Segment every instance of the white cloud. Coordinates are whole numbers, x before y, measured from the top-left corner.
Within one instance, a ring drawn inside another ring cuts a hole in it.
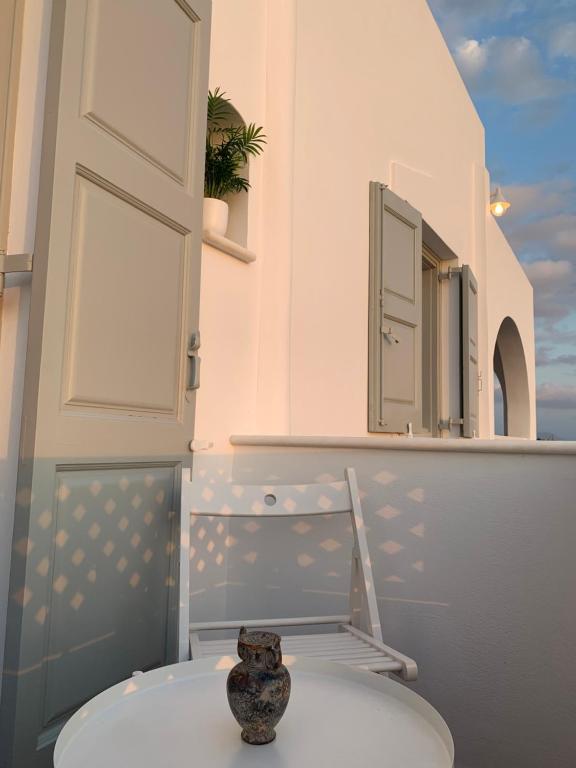
[[[576,365],[576,354],[561,354],[551,360],[551,365],[567,365],[569,366]]]
[[[550,214],[554,214],[567,209],[573,205],[576,207],[576,184],[572,179],[560,178],[527,185],[512,185],[506,186],[505,193],[512,205],[512,209],[515,221],[524,217],[533,218]],[[504,219],[503,223],[504,227],[511,219]]]
[[[549,48],[551,56],[561,57],[576,58],[576,22],[569,22],[557,27],[552,31],[549,40]]]
[[[566,260],[559,261],[545,260],[540,260],[524,265],[525,270],[529,278],[533,285],[547,285],[564,282],[572,273],[572,263]]]
[[[560,260],[542,259],[523,265],[528,277],[534,288],[535,313],[537,317],[558,320],[565,318],[572,313],[574,284],[573,278],[574,272],[572,263],[567,260]]]
[[[473,39],[464,40],[464,41],[456,48],[455,57],[460,69],[462,75],[468,78],[477,76],[485,69],[488,62],[488,53],[486,45],[482,45],[479,41]]]
[[[576,386],[550,383],[545,383],[538,388],[537,395],[537,400],[538,406],[542,408],[563,409],[567,409],[576,408]]]
[[[441,23],[442,30],[449,44],[457,42],[467,30],[469,35],[471,30],[486,22],[490,22],[509,19],[526,11],[528,5],[522,0],[477,0],[428,0],[431,9]],[[533,4],[536,0],[530,0]]]
[[[509,223],[505,230],[515,251],[520,254],[527,254],[532,257],[543,254],[550,258],[555,259],[569,258],[575,255],[576,221],[576,213],[556,213],[539,219]]]
[[[576,217],[572,216],[570,219],[574,225],[558,232],[556,237],[556,241],[559,247],[576,253]]]
[[[536,349],[536,365],[537,367],[550,365],[552,357],[551,354],[551,348],[546,346],[538,346]]]
[[[463,77],[473,92],[512,104],[526,104],[537,101],[556,98],[569,91],[571,86],[559,79],[550,77],[546,74],[541,55],[537,47],[527,37],[492,37],[483,41],[467,39],[459,43],[454,53],[455,59]]]
[[[525,10],[525,3],[518,0],[511,2],[503,3],[502,0],[431,0],[430,5],[441,13],[461,13],[469,17],[471,16],[492,17],[496,18],[501,17],[509,17],[517,13]]]
[[[557,366],[559,365],[576,366],[576,354],[568,353],[562,353],[555,356],[553,354],[553,350],[551,347],[543,346],[537,348],[536,355],[536,365],[540,367],[547,366]]]
[[[523,260],[524,267],[534,287],[535,309],[537,317],[546,318],[551,330],[558,320],[568,317],[574,310],[574,295],[576,291],[576,185],[573,180],[557,178],[530,185],[509,186],[504,190],[512,204],[511,212],[502,222],[503,228],[515,251]]]

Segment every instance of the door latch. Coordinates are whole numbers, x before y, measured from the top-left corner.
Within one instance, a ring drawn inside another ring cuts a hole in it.
[[[198,389],[200,385],[200,368],[201,360],[197,353],[201,345],[200,332],[195,330],[191,335],[190,341],[187,353],[190,363],[190,367],[189,378],[187,388],[188,391]]]
[[[391,328],[386,328],[388,329],[381,328],[381,332],[387,339],[390,343],[393,343],[397,344],[401,342],[400,341],[393,333]]]
[[[0,252],[0,296],[2,296],[5,285],[5,274],[17,272],[31,272],[33,263],[33,254],[6,254]]]

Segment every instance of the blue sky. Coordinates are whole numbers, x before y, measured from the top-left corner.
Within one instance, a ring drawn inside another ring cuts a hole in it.
[[[430,6],[441,28],[485,126],[487,163],[493,184],[500,183],[513,206],[500,224],[534,285],[536,310],[538,402],[538,429],[564,439],[576,439],[576,0],[429,0]]]

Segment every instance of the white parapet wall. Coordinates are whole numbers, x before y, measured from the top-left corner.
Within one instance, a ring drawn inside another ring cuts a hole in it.
[[[572,608],[576,571],[571,544],[576,536],[576,518],[573,507],[575,443],[547,444],[524,441],[446,441],[395,439],[238,438],[234,454],[203,456],[203,480],[225,476],[238,483],[262,484],[324,482],[342,479],[347,465],[357,469],[384,641],[418,661],[419,679],[413,686],[445,716],[455,739],[458,768],[570,766],[576,764],[572,703],[576,674],[572,660],[576,636],[576,615]],[[191,590],[191,621],[346,613],[349,584],[350,533],[340,516],[304,520],[230,520],[225,531],[192,529]],[[216,557],[226,554],[226,567],[214,573]]]

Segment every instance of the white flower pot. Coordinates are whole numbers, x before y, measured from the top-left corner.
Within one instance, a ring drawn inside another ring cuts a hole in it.
[[[228,203],[219,199],[211,198],[204,198],[203,205],[203,229],[222,236],[225,236],[228,224]]]

